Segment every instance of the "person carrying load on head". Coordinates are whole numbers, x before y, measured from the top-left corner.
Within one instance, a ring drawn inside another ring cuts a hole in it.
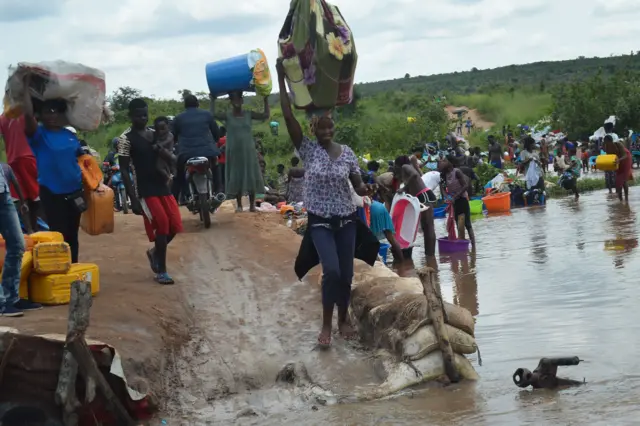
[[[250,202],[250,212],[256,212],[256,193],[263,193],[265,185],[258,160],[258,154],[252,131],[252,120],[264,121],[270,118],[270,108],[267,95],[264,99],[264,109],[262,113],[243,109],[243,95],[241,91],[229,93],[229,100],[232,106],[227,113],[215,113],[215,107],[216,95],[210,94],[211,103],[210,110],[215,119],[224,122],[227,134],[225,176],[225,192],[236,197],[237,212],[243,212],[242,196],[248,193]]]
[[[37,229],[37,223],[38,217],[42,212],[42,208],[40,200],[38,177],[37,162],[24,131],[25,127],[25,116],[22,115],[17,118],[10,118],[4,114],[0,116],[0,135],[4,139],[7,162],[14,172],[22,190],[29,209],[29,218],[32,229]],[[16,198],[17,194],[14,192],[12,197]]]

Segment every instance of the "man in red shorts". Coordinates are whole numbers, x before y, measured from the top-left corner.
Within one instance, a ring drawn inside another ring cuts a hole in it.
[[[167,272],[166,263],[167,247],[176,234],[182,231],[182,223],[178,205],[169,188],[166,179],[156,165],[159,153],[159,145],[154,142],[154,133],[147,128],[148,118],[148,108],[146,102],[138,97],[129,103],[129,115],[131,122],[131,129],[118,140],[118,154],[122,177],[132,204],[133,213],[143,216],[145,228],[149,241],[156,244],[146,252],[150,262],[151,268],[156,275],[155,280],[161,284],[174,284],[173,280]],[[130,166],[132,162],[136,172],[137,196],[130,177]]]
[[[7,162],[13,171],[16,177],[28,206],[30,214],[31,229],[37,230],[37,223],[38,215],[41,214],[39,195],[38,175],[36,161],[35,157],[29,145],[24,131],[25,127],[24,115],[14,119],[10,118],[3,114],[0,117],[0,134],[4,139],[7,158]],[[13,198],[18,198],[14,188],[11,188],[11,194]]]

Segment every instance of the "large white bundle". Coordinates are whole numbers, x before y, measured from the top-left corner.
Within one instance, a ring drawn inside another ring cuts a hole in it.
[[[32,97],[39,100],[64,99],[68,107],[67,114],[68,123],[77,129],[86,131],[95,130],[102,121],[105,110],[105,96],[106,88],[104,72],[78,63],[73,63],[59,60],[50,62],[30,63],[23,62],[9,68],[9,77],[6,84],[4,99],[4,112],[11,117],[21,114],[25,88],[24,83],[24,75],[31,74],[31,86],[29,90]]]

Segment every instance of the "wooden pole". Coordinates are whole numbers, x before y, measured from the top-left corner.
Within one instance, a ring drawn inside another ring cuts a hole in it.
[[[456,383],[460,381],[460,377],[455,365],[454,358],[454,354],[450,344],[448,334],[445,327],[444,312],[444,308],[441,296],[439,296],[439,290],[436,288],[437,284],[436,273],[434,269],[426,267],[417,272],[423,286],[424,294],[428,303],[428,314],[439,342],[439,347],[441,351],[446,375],[452,383]]]
[[[62,407],[63,413],[63,421],[66,426],[76,426],[78,421],[75,411],[81,405],[76,396],[76,382],[78,365],[67,346],[65,346],[55,397],[56,403]],[[90,323],[90,310],[92,303],[91,288],[90,283],[82,281],[76,281],[72,283],[71,288],[67,334],[67,343],[70,336],[81,335],[83,337]],[[93,389],[87,388],[87,396],[95,395],[95,385],[93,385]],[[90,387],[93,384],[87,383]]]
[[[126,409],[115,394],[104,376],[100,371],[91,351],[82,335],[76,335],[70,337],[67,341],[67,347],[77,362],[78,368],[83,377],[92,379],[103,396],[108,409],[115,415],[118,421],[117,425],[128,426],[135,426],[134,422],[129,415]]]
[[[65,348],[56,391],[56,403],[62,407],[63,413],[63,421],[65,426],[77,426],[78,418],[75,411],[81,405],[76,396],[76,380],[79,369],[85,381],[85,402],[90,403],[96,396],[96,386],[102,393],[108,408],[118,418],[118,424],[123,426],[134,425],[133,421],[124,407],[117,398],[99,369],[95,360],[85,340],[85,334],[90,322],[90,309],[92,305],[91,283],[86,281],[74,281],[71,286],[68,325]]]

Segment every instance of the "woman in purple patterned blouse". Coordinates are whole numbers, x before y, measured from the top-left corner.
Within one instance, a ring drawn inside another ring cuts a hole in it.
[[[351,183],[359,196],[372,194],[374,187],[363,184],[357,158],[350,148],[333,141],[334,123],[329,114],[313,118],[312,127],[317,141],[304,137],[302,130],[292,111],[290,101],[285,84],[285,77],[281,59],[276,65],[278,73],[279,86],[282,111],[290,137],[304,164],[305,174],[304,204],[308,214],[308,227],[310,235],[319,257],[323,272],[322,283],[323,325],[317,342],[322,346],[328,346],[331,342],[332,323],[334,306],[338,307],[338,328],[341,336],[346,339],[355,339],[357,335],[348,320],[347,314],[349,305],[354,262],[356,235],[356,208],[351,195]]]

